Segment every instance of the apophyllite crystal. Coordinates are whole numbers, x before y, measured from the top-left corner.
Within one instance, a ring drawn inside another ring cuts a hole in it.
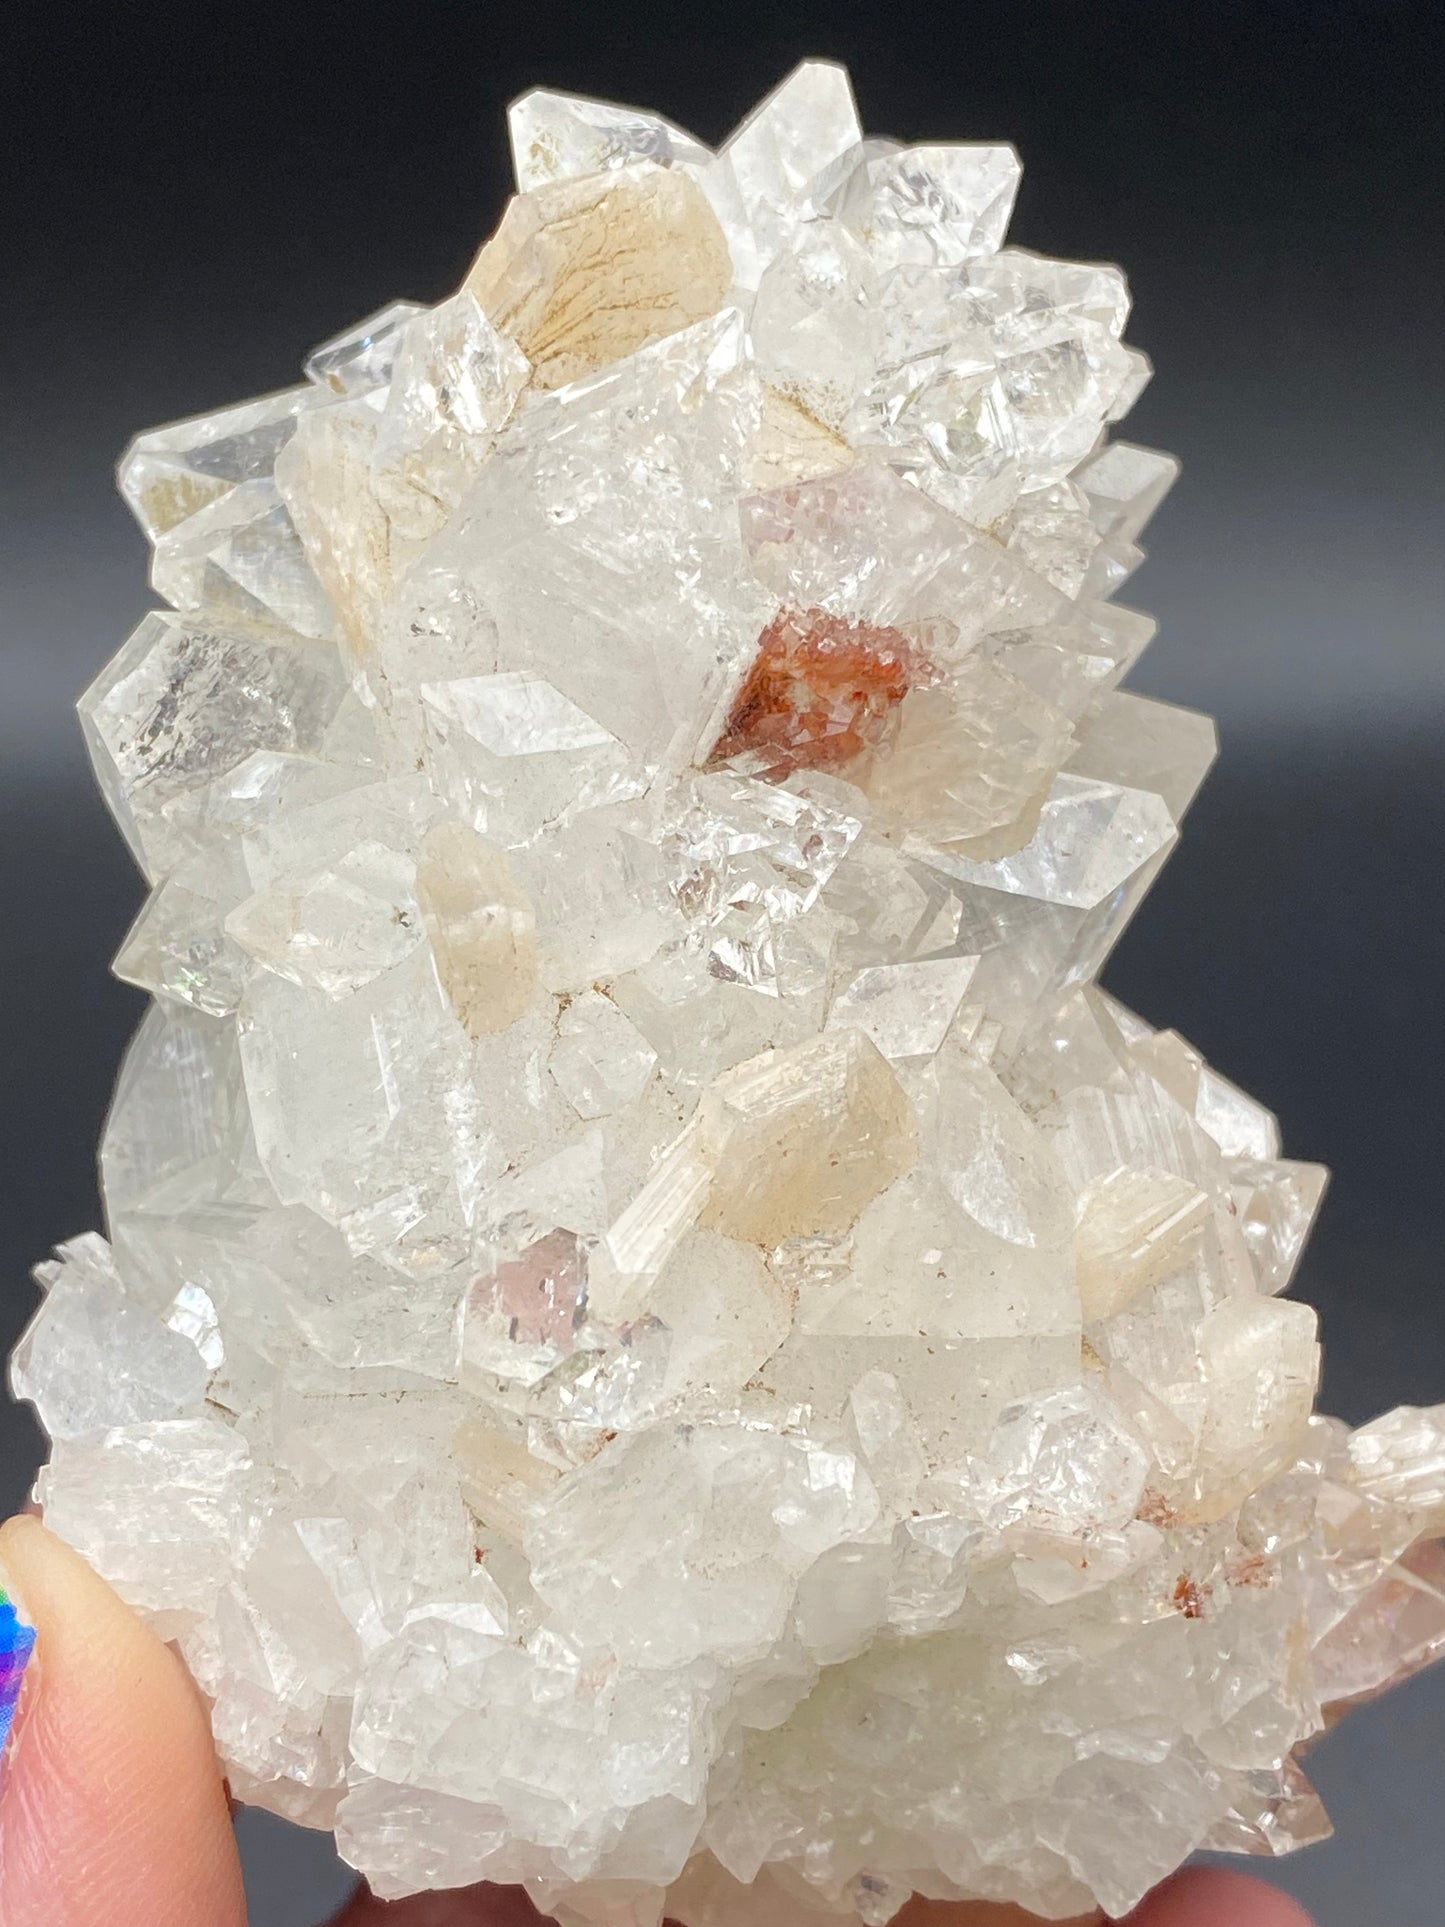
[[[716,154],[654,115],[536,92],[511,110],[519,192],[458,293],[431,310],[400,303],[315,353],[304,386],[139,438],[121,468],[164,595],[82,705],[102,784],[153,890],[117,965],[156,999],[126,1062],[102,1152],[109,1234],[64,1246],[13,1372],[55,1441],[39,1490],[49,1518],[188,1659],[236,1795],[327,1829],[380,1892],[517,1880],[569,1925],[719,1927],[831,1914],[882,1927],[910,1894],[1012,1898],[1046,1917],[1124,1911],[1198,1845],[1280,1853],[1325,1829],[1294,1752],[1329,1716],[1445,1646],[1445,1411],[1399,1411],[1356,1433],[1311,1414],[1318,1362],[1313,1312],[1283,1298],[1324,1174],[1283,1158],[1270,1114],[1093,982],[1164,858],[1215,747],[1208,720],[1120,690],[1152,626],[1111,601],[1175,464],[1108,435],[1149,372],[1123,342],[1122,276],[1002,246],[1019,165],[1009,147],[863,141],[840,69],[802,66]]]

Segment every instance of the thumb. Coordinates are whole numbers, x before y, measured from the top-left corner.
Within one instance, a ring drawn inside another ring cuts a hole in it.
[[[36,1630],[34,1657],[26,1677],[0,1795],[0,1920],[8,1927],[245,1927],[245,1900],[227,1802],[203,1708],[180,1662],[76,1555],[33,1518],[20,1517],[0,1528],[0,1585]]]

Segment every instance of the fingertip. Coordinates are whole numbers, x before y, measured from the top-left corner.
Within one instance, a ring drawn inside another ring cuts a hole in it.
[[[181,1663],[80,1558],[32,1517],[20,1516],[0,1528],[0,1578],[36,1631],[34,1656],[25,1680],[0,1799],[0,1917],[7,1927],[196,1927],[242,1927],[245,1916],[239,1865],[225,1796],[203,1707]]]
[[[1128,1920],[1124,1927],[1313,1927],[1312,1917],[1290,1896],[1252,1876],[1230,1870],[1212,1867],[1184,1869],[1152,1894]]]

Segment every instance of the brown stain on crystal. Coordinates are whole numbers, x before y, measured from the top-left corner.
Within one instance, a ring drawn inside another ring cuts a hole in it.
[[[741,755],[763,757],[771,774],[784,775],[801,768],[838,770],[881,741],[890,715],[924,668],[916,648],[901,631],[812,609],[780,611],[759,637],[758,653],[736,697],[725,726],[707,761],[712,767]]]
[[[719,311],[733,275],[725,235],[702,189],[687,174],[647,165],[547,183],[512,199],[496,232],[481,250],[465,281],[497,328],[514,339],[533,364],[533,380],[539,388],[552,389],[576,381]]]
[[[1265,1553],[1256,1551],[1242,1553],[1226,1562],[1226,1577],[1230,1586],[1269,1589],[1273,1584],[1276,1576],[1273,1562]]]
[[[1162,1530],[1173,1529],[1181,1523],[1182,1515],[1172,1503],[1157,1491],[1146,1490],[1134,1516],[1141,1521],[1155,1526]]]

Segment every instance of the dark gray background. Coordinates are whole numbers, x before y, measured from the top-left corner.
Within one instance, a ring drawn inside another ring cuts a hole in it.
[[[9,432],[0,478],[0,968],[3,972],[4,1207],[0,1214],[0,1336],[7,1345],[33,1302],[25,1271],[56,1240],[98,1223],[92,1156],[118,1054],[140,1005],[105,969],[138,901],[138,884],[87,776],[70,704],[146,606],[143,545],[111,488],[111,464],[132,430],[288,383],[307,347],[397,294],[436,300],[453,287],[506,192],[503,104],[536,81],[652,104],[714,139],[805,52],[847,59],[869,127],[909,137],[1006,137],[1027,164],[1015,236],[1053,253],[1122,260],[1137,292],[1134,337],[1161,369],[1126,432],[1182,454],[1186,475],[1153,529],[1150,562],[1126,593],[1163,625],[1137,686],[1219,714],[1224,751],[1176,859],[1110,969],[1111,986],[1153,1020],[1174,1024],[1284,1116],[1290,1151],[1333,1164],[1337,1178],[1300,1285],[1325,1318],[1328,1403],[1354,1421],[1389,1403],[1445,1397],[1440,1082],[1445,1060],[1440,881],[1445,852],[1445,654],[1441,648],[1441,132],[1436,105],[1445,39],[1436,5],[974,0],[959,4],[522,7],[407,0],[203,6],[5,0],[0,31],[13,236],[0,255],[0,377]],[[1433,1676],[1354,1718],[1313,1760],[1340,1832],[1332,1844],[1265,1871],[1311,1903],[1323,1927],[1436,1927],[1445,1917],[1445,1678]],[[306,1927],[345,1889],[325,1843],[247,1822],[256,1927]],[[0,1408],[0,1504],[21,1503],[40,1447],[28,1415]]]

